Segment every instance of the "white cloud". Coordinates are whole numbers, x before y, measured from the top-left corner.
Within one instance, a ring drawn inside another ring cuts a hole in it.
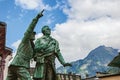
[[[23,8],[30,9],[34,9],[38,7],[39,5],[39,0],[15,0],[16,5],[18,5],[22,7]],[[42,0],[40,0],[40,1],[41,1]]]
[[[59,7],[59,3],[58,3],[54,6],[52,7],[49,5],[42,2],[44,1],[40,0],[15,0],[15,4],[23,8],[23,9],[27,9],[34,10],[32,9],[38,10],[42,10],[43,9],[47,10],[51,10],[55,9]]]
[[[120,1],[116,0],[79,0],[73,1],[75,0],[69,0],[70,5],[71,7],[70,9],[64,8],[63,8],[64,10],[63,11],[68,15],[68,19],[67,22],[60,24],[56,24],[55,31],[53,32],[53,36],[59,41],[60,45],[61,51],[66,61],[68,62],[76,60],[81,59],[87,56],[90,51],[95,48],[101,45],[104,45],[119,49],[120,49],[119,40],[120,42],[120,37],[119,33],[120,27],[120,8],[119,10],[120,5],[118,5],[120,2]],[[93,19],[90,19],[91,18]]]
[[[14,49],[17,49],[21,41],[22,40],[18,40],[12,44],[12,47],[14,47]]]
[[[69,18],[74,19],[80,20],[83,19],[94,18],[103,16],[108,15],[113,16],[111,17],[116,18],[120,17],[119,13],[120,11],[119,6],[120,8],[120,1],[118,0],[75,0],[77,1],[72,0],[68,0],[69,2],[70,7],[71,5],[71,9],[64,9],[64,11],[68,16],[69,14]]]
[[[119,0],[74,0],[69,0],[69,3],[71,7],[70,9],[64,8],[63,8],[66,15],[68,15],[68,20],[64,23],[60,24],[56,24],[54,31],[52,32],[52,36],[59,41],[61,52],[63,56],[67,62],[76,61],[74,60],[82,59],[87,56],[90,51],[97,47],[101,45],[104,45],[119,49],[120,49],[119,40],[120,42],[120,37],[119,33],[120,27],[120,8],[119,10],[120,4],[119,6],[120,2]],[[40,35],[36,37],[38,38],[42,34],[38,34]]]
[[[103,18],[94,21],[84,22],[73,21],[69,21],[63,24],[57,24],[55,28],[55,30],[53,34],[54,37],[59,41],[61,48],[62,53],[66,60],[68,61],[72,61],[77,60],[83,58],[93,49],[99,46],[99,45],[103,45],[110,46],[116,48],[120,48],[119,43],[120,37],[119,33],[120,25],[119,21],[113,20],[109,18],[105,18],[107,17]]]

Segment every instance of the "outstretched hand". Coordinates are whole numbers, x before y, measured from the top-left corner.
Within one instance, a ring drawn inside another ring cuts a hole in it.
[[[44,8],[38,15],[39,18],[43,16]]]
[[[66,63],[62,65],[65,66],[63,67],[70,66],[71,68],[72,64],[68,63]]]

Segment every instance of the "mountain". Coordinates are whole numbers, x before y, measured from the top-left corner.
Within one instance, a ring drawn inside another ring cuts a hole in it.
[[[81,60],[78,60],[74,62],[71,62],[72,66],[73,67],[65,67],[65,68],[61,66],[62,67],[57,68],[57,72],[60,73],[72,73],[79,74],[83,77],[85,77],[87,75],[91,76],[95,76],[96,74],[96,72],[106,72],[108,71],[110,67],[108,66],[107,66],[110,61],[112,61],[113,58],[118,55],[118,49],[114,49],[111,47],[100,46],[96,48],[89,53],[87,57]]]

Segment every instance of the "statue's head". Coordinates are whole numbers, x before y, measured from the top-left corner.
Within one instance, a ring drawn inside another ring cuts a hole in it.
[[[34,31],[31,35],[30,39],[33,40],[35,40],[36,31],[35,33]]]
[[[50,30],[49,26],[43,26],[42,29],[42,33],[45,35],[50,35],[51,33],[51,28]]]

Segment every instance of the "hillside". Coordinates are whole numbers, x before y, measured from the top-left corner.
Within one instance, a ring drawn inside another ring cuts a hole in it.
[[[96,48],[89,53],[87,57],[82,60],[78,60],[74,62],[71,62],[73,66],[71,67],[67,67],[65,68],[61,66],[62,67],[57,68],[57,72],[60,73],[71,73],[69,72],[82,75],[82,77],[85,77],[85,75],[94,76],[95,76],[96,72],[107,72],[109,69],[109,67],[107,66],[110,61],[117,55],[118,55],[118,49],[114,49],[111,47],[100,46]]]

